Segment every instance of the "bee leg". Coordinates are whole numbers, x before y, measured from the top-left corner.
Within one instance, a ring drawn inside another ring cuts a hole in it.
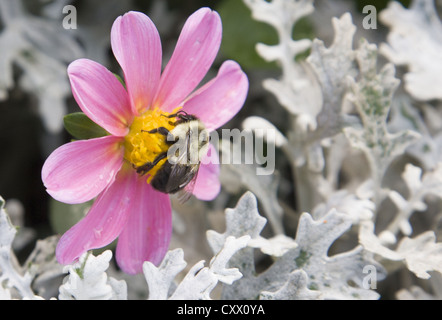
[[[136,172],[139,174],[143,175],[147,173],[149,171],[162,160],[165,158],[167,158],[167,152],[165,152],[158,155],[153,162],[148,162],[141,166],[137,167],[136,168]]]
[[[173,118],[180,117],[178,114],[183,113],[187,115],[188,114],[184,111],[181,111],[181,110],[174,114],[168,115],[166,115],[162,114],[161,116],[171,119],[169,118]],[[175,126],[181,122],[181,117],[180,120],[176,121],[171,121],[167,122],[172,126]]]
[[[155,133],[159,133],[167,137],[169,133],[169,130],[166,128],[164,127],[160,127],[149,131],[143,130],[140,131],[145,132],[153,134]]]
[[[183,122],[189,122],[187,121],[197,120],[197,119],[194,115],[190,115],[186,112],[182,110],[181,110],[177,112],[177,113],[166,116],[167,115],[161,115],[168,118],[179,118],[179,120],[174,123],[171,124],[176,125]]]
[[[161,116],[163,116],[167,118],[169,118],[180,117],[184,115],[185,116],[189,116],[188,113],[182,110],[180,110],[174,114],[166,115],[162,114]]]
[[[158,127],[160,128],[153,129],[149,131],[145,130],[140,130],[143,132],[145,132],[153,134],[158,133],[166,137],[166,143],[171,144],[172,144],[177,141],[176,140],[172,133],[166,128],[164,127]]]

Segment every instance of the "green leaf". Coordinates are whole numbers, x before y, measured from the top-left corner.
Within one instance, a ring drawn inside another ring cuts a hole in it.
[[[101,127],[88,118],[85,114],[81,112],[69,114],[64,117],[64,125],[67,131],[75,138],[81,140],[103,137],[110,134],[106,130]]]
[[[242,1],[236,0],[226,0],[221,2],[216,9],[219,13],[223,22],[223,38],[221,48],[222,53],[228,58],[235,60],[244,68],[248,69],[257,68],[276,68],[276,64],[267,62],[259,56],[255,49],[256,43],[261,42],[272,45],[277,43],[278,39],[276,31],[270,26],[264,23],[253,20],[250,11]]]

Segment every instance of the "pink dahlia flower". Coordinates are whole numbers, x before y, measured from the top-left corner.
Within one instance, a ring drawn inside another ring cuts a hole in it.
[[[96,198],[88,214],[61,237],[56,250],[56,257],[61,264],[70,264],[88,250],[105,246],[118,237],[116,256],[119,266],[126,272],[132,274],[142,272],[142,262],[160,263],[168,249],[172,231],[171,218],[171,206],[169,195],[155,190],[149,183],[149,177],[137,174],[135,167],[152,160],[158,153],[168,149],[162,136],[145,132],[160,126],[171,126],[170,120],[161,115],[170,114],[179,109],[198,117],[210,132],[226,123],[241,109],[248,91],[248,79],[235,61],[227,61],[223,63],[216,77],[195,91],[212,64],[220,47],[222,32],[221,20],[217,13],[207,8],[202,8],[191,15],[185,23],[170,61],[162,72],[162,50],[159,34],[152,21],[144,13],[130,12],[116,19],[111,31],[112,50],[124,73],[126,89],[115,76],[103,66],[93,61],[82,59],[73,62],[68,68],[73,94],[79,106],[88,117],[110,134],[100,138],[70,142],[60,147],[49,156],[42,169],[42,179],[49,194],[57,200],[67,203],[81,203]],[[200,167],[193,193],[199,199],[212,200],[220,191],[218,154],[211,146],[207,155],[211,161],[203,161]]]

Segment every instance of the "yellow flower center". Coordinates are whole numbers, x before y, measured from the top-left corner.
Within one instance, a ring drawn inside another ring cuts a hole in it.
[[[175,122],[174,118],[168,118],[167,116],[176,112],[181,108],[177,108],[171,114],[158,109],[148,110],[140,116],[134,119],[129,132],[126,136],[124,143],[125,151],[124,158],[136,168],[152,162],[161,154],[168,151],[170,146],[167,142],[165,136],[159,132],[155,133],[149,133],[151,130],[163,127],[170,131],[174,128],[173,122]],[[167,159],[167,157],[159,162],[148,172],[149,176],[147,181],[149,184],[151,180]]]

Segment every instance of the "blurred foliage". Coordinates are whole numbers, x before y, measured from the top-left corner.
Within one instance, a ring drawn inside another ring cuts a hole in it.
[[[28,99],[17,90],[11,93],[9,100],[0,103],[0,144],[2,147],[0,153],[0,195],[7,199],[18,199],[24,206],[27,223],[31,225],[37,225],[45,220],[46,208],[42,200],[47,195],[41,182],[41,169],[44,160],[40,150],[42,149],[40,138],[43,133],[43,127],[38,116],[29,107],[32,101]]]
[[[275,30],[270,26],[252,19],[250,11],[242,1],[234,0],[223,0],[216,8],[220,15],[223,22],[223,37],[221,50],[228,58],[236,60],[245,69],[274,67],[274,65],[266,62],[256,52],[255,47],[258,42],[262,42],[270,45],[274,45],[278,43],[277,34]]]
[[[92,204],[93,200],[88,202],[80,204],[67,204],[51,199],[49,207],[50,216],[49,217],[51,225],[55,233],[62,234],[79,221],[84,217]]]
[[[235,60],[245,69],[267,69],[276,67],[275,63],[268,63],[258,55],[255,49],[257,43],[263,43],[269,45],[276,45],[278,42],[278,36],[274,28],[264,23],[254,20],[251,16],[250,10],[242,1],[234,0],[224,0],[219,2],[214,9],[218,11],[223,22],[223,38],[221,51],[227,58]],[[314,34],[313,27],[309,20],[307,18],[299,20],[293,31],[293,36],[294,40],[308,38],[313,40]]]

